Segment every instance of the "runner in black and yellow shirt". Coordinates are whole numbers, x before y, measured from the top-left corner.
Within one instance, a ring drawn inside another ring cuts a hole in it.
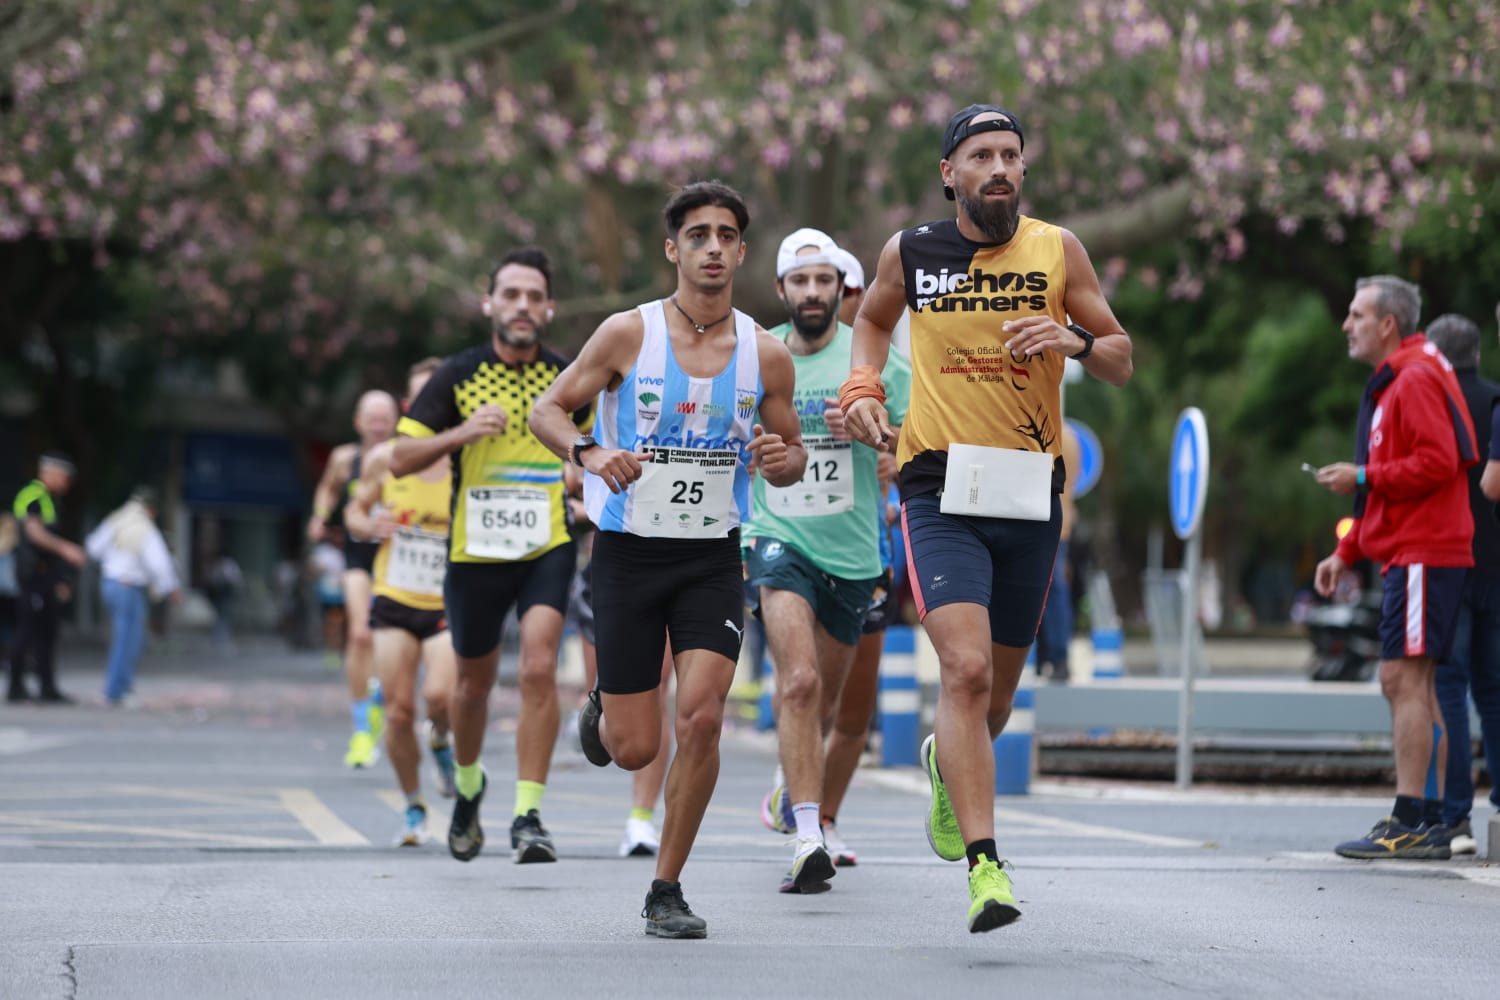
[[[522,703],[517,733],[517,784],[511,839],[516,863],[556,861],[555,848],[540,821],[539,808],[559,727],[556,675],[557,656],[576,556],[569,534],[562,461],[533,436],[526,421],[533,403],[568,363],[540,343],[554,312],[549,261],[541,250],[525,247],[507,254],[493,273],[483,308],[493,327],[488,341],[451,357],[440,366],[400,423],[390,471],[399,477],[454,451],[452,521],[444,599],[459,670],[452,711],[458,793],[448,837],[451,854],[464,862],[478,855],[484,841],[477,812],[487,784],[480,762],[490,692],[496,681],[502,623],[514,606],[521,628],[520,686]],[[591,424],[591,407],[573,415],[582,432]]]
[[[995,850],[993,741],[1003,730],[1046,599],[1062,521],[1060,494],[1069,471],[1061,461],[1061,383],[1069,356],[1100,381],[1122,386],[1133,373],[1131,341],[1106,301],[1086,250],[1073,233],[1019,213],[1026,171],[1023,127],[1013,114],[995,105],[970,105],[952,115],[944,135],[939,167],[946,196],[957,201],[955,217],[915,226],[889,238],[855,323],[850,375],[839,398],[853,439],[883,450],[892,432],[879,373],[903,310],[909,312],[912,373],[910,404],[896,447],[910,578],[923,626],[939,652],[941,691],[934,731],[920,749],[932,790],[927,830],[930,845],[944,860],[969,860],[970,932],[987,932],[1019,918],[1012,887]]]
[[[452,481],[449,456],[445,455],[421,471],[398,479],[388,472],[393,444],[385,441],[364,456],[361,476],[344,514],[346,525],[363,536],[378,539],[373,565],[373,601],[370,612],[374,665],[384,693],[386,748],[406,802],[404,821],[395,841],[398,846],[419,846],[427,842],[427,809],[420,785],[420,754],[415,725],[416,684],[419,661],[427,666],[422,694],[426,710],[425,730],[438,772],[442,794],[451,798],[455,793],[453,752],[449,740],[449,712],[456,671],[453,648],[444,612],[443,589],[451,511]],[[432,357],[415,365],[409,370],[407,400],[414,399],[442,361]]]

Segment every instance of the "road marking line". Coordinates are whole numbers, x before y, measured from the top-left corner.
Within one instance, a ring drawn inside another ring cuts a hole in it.
[[[0,755],[17,755],[66,746],[77,741],[71,738],[54,736],[33,736],[23,727],[0,727]]]
[[[301,788],[279,789],[280,801],[285,809],[310,833],[324,846],[369,846],[370,842],[356,830],[346,824],[310,790]]]
[[[224,805],[253,810],[280,811],[281,805],[275,789],[261,789],[258,797],[253,789],[245,789],[243,794],[236,794],[233,790],[175,788],[127,784],[108,786],[107,791],[112,790],[122,795],[175,799],[209,805]]]
[[[1114,839],[1154,846],[1200,849],[1206,846],[1202,841],[1141,832],[1125,829],[1080,822],[997,807],[994,811],[997,821],[1016,823],[1053,830],[1068,836],[1083,838]]]
[[[1202,849],[1206,845],[1199,841],[1080,822],[1020,811],[996,806],[994,813],[997,821],[1045,829],[1078,838],[1095,839],[1113,839],[1151,846]],[[872,783],[921,795],[930,795],[928,778],[921,772],[908,769],[898,772],[869,774]]]
[[[33,820],[0,814],[0,824],[35,833],[112,833],[144,837],[151,837],[174,842],[207,840],[213,843],[246,847],[286,847],[307,846],[305,842],[280,838],[256,837],[232,834],[218,834],[209,832],[145,826],[91,823],[69,820]]]
[[[403,793],[390,789],[382,789],[375,792],[376,797],[393,810],[403,815],[407,804]]]

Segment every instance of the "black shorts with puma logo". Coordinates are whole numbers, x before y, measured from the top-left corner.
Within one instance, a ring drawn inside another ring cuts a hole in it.
[[[703,648],[726,657],[726,669],[733,670],[739,655],[744,625],[744,598],[738,529],[725,538],[705,539],[649,538],[612,530],[600,530],[595,537],[590,581],[593,601],[599,690],[612,694],[634,694],[655,689],[661,681],[663,651],[669,634],[673,654]]]

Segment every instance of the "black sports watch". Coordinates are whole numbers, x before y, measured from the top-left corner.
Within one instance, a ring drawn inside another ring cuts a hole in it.
[[[571,450],[571,457],[574,464],[580,467],[583,465],[581,458],[582,452],[597,446],[598,442],[591,435],[582,435],[573,444]]]
[[[1084,340],[1084,347],[1077,353],[1069,357],[1075,360],[1084,360],[1092,354],[1096,336],[1075,323],[1071,323],[1066,327]]]

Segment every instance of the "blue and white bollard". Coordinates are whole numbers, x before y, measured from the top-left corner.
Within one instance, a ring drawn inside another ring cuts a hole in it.
[[[1011,714],[1004,730],[994,742],[995,768],[995,792],[999,795],[1028,795],[1033,764],[1035,719],[1034,702],[1034,647],[1028,657],[1027,666],[1023,668],[1013,702]]]
[[[1123,675],[1123,631],[1117,627],[1096,629],[1091,632],[1094,653],[1093,660],[1093,678],[1098,679],[1120,679]]]
[[[893,625],[886,628],[878,687],[878,711],[880,715],[882,766],[916,766],[919,762],[921,694],[918,684],[915,631],[911,626]]]

